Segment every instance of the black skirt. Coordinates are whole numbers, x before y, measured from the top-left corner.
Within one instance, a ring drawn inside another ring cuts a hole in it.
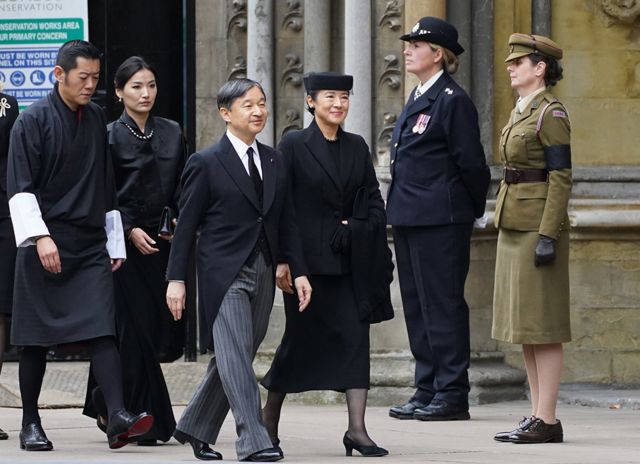
[[[15,260],[17,251],[12,224],[10,218],[0,218],[0,314],[6,314],[10,315],[12,311],[12,306],[14,279]]]
[[[115,314],[112,275],[110,261],[106,248],[106,237],[104,229],[48,224],[49,231],[58,248],[62,269],[60,274],[49,273],[42,266],[35,246],[22,247],[17,250],[11,336],[11,344],[18,346],[49,346],[115,335]]]
[[[148,412],[154,416],[154,424],[151,430],[138,439],[168,441],[174,432],[176,424],[168,391],[160,363],[173,361],[182,356],[184,343],[184,327],[182,321],[174,321],[167,306],[165,297],[166,289],[165,274],[170,248],[169,243],[155,236],[154,231],[145,230],[156,242],[155,247],[161,251],[150,255],[142,255],[131,243],[127,241],[127,259],[121,268],[114,275],[117,329],[124,387],[123,392],[125,409],[133,413]],[[91,391],[97,384],[91,375],[87,391],[84,414],[96,418],[96,412],[91,402]]]
[[[369,322],[360,321],[350,275],[334,276],[324,276],[314,275],[310,277],[313,294],[310,305],[301,314],[298,309],[298,298],[294,295],[284,294],[286,325],[282,341],[276,353],[271,367],[261,383],[268,390],[283,393],[290,393],[314,390],[331,390],[342,391],[353,388],[370,388],[369,343]]]

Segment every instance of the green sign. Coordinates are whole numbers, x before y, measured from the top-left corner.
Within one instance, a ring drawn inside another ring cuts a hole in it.
[[[72,40],[84,39],[84,23],[82,18],[57,18],[55,19],[24,19],[0,20],[0,45],[32,44],[35,42],[42,44],[53,43],[57,44]]]

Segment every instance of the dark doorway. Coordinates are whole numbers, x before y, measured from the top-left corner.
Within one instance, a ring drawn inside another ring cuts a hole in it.
[[[181,125],[191,151],[195,148],[195,0],[88,0],[89,40],[103,52],[100,81],[94,101],[104,108],[109,122],[117,119],[123,110],[122,105],[118,103],[113,86],[113,76],[118,66],[129,56],[138,55],[145,57],[157,70],[158,94],[153,111],[155,115],[175,120]],[[189,304],[187,309],[185,359],[194,362],[197,354],[197,311],[195,307],[195,286],[190,284],[187,297]],[[71,359],[86,358],[88,354],[87,347],[81,344],[57,348],[49,354],[52,359]],[[195,268],[191,265],[192,271],[189,281],[195,282]]]
[[[98,103],[105,108],[109,121],[116,119],[122,111],[122,106],[117,103],[113,87],[113,75],[119,64],[131,55],[140,55],[144,57],[156,67],[158,74],[158,95],[154,109],[156,115],[172,119],[180,123],[191,146],[193,147],[195,114],[194,108],[195,24],[195,0],[90,0],[89,4],[89,33],[90,41],[103,51],[104,55],[98,99]]]

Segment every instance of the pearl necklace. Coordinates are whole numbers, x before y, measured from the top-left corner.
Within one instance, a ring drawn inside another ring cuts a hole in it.
[[[146,141],[151,139],[154,133],[154,132],[153,128],[148,135],[142,135],[131,126],[125,122],[121,120],[120,122],[123,124],[128,128],[132,135],[141,140],[142,140]]]

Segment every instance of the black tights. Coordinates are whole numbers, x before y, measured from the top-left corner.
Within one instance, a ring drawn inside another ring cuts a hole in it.
[[[350,438],[360,445],[370,446],[375,444],[369,436],[366,429],[365,422],[365,414],[368,390],[363,388],[361,389],[346,389],[346,395],[348,414],[348,433]],[[278,426],[282,407],[286,394],[269,391],[263,411],[263,421],[273,443],[278,443]]]
[[[114,337],[101,337],[88,341],[91,348],[91,356],[93,373],[103,393],[109,415],[113,412],[124,408],[122,389],[122,377],[120,359]],[[19,379],[23,410],[22,427],[32,422],[40,422],[38,410],[38,400],[46,367],[46,354],[49,348],[38,346],[24,346],[20,355],[19,372]]]

